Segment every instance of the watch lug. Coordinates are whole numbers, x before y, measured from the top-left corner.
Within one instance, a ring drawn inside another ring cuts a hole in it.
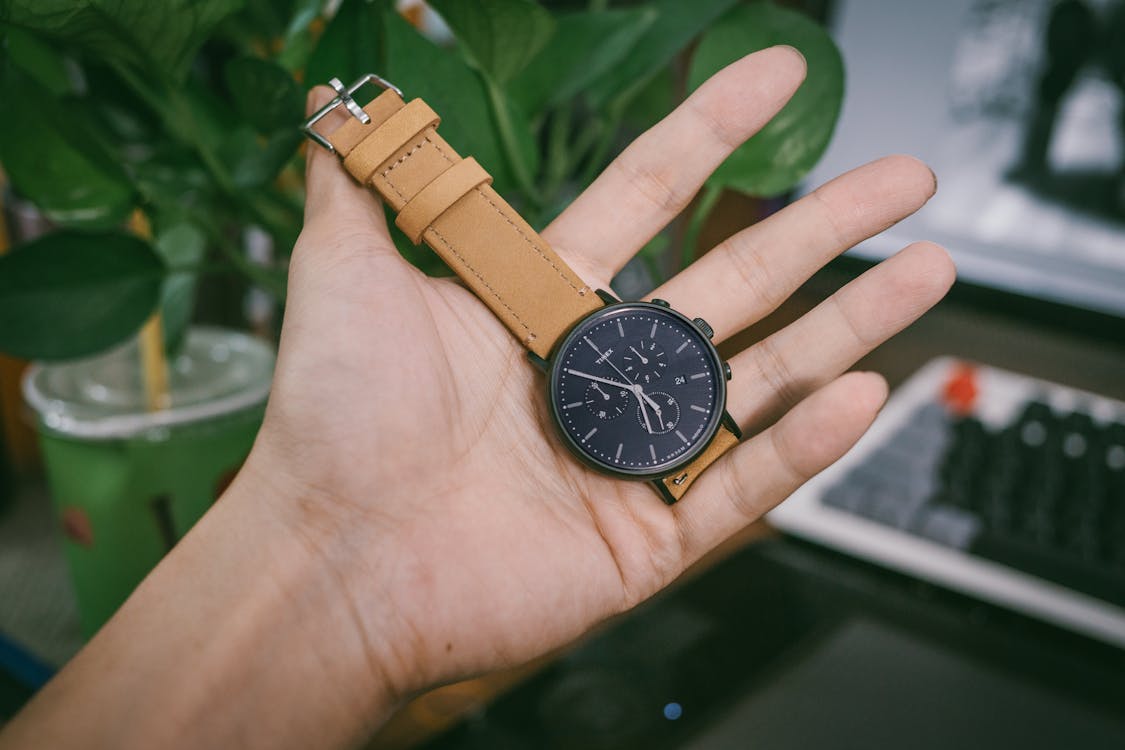
[[[653,479],[651,483],[667,506],[674,505],[677,501],[676,499],[667,488],[662,479]]]
[[[526,352],[529,362],[543,373],[546,374],[549,369],[549,362],[531,351]]]
[[[737,423],[725,409],[721,418],[721,425],[725,427],[740,440],[744,437]]]
[[[597,288],[596,295],[607,305],[619,303],[621,301],[614,296],[611,292]]]

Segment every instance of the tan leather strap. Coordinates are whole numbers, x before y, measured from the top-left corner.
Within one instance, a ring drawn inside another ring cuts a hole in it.
[[[568,267],[536,232],[483,179],[442,208],[443,204],[471,173],[468,166],[434,184],[463,160],[436,131],[437,117],[420,99],[405,104],[395,92],[387,90],[363,108],[371,120],[365,124],[351,116],[327,137],[353,177],[376,190],[397,214],[414,201],[421,201],[407,213],[406,226],[427,243],[461,278],[530,351],[546,359],[555,343],[574,323],[603,305],[592,289]]]
[[[473,157],[467,157],[442,173],[405,204],[394,221],[413,243],[419,244],[425,231],[447,210],[456,202],[474,188],[492,181],[490,176]]]
[[[688,466],[675,474],[659,480],[665,498],[673,502],[677,501],[682,498],[692,484],[706,468],[740,442],[740,436],[728,429],[726,425],[722,425],[706,449]]]

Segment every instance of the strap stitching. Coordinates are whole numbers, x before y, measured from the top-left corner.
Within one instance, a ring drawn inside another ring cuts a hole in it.
[[[480,274],[450,243],[437,229],[431,226],[426,230],[432,232],[476,278],[481,282],[496,299],[520,324],[528,333],[528,341],[536,340],[537,336],[527,324],[519,315]]]

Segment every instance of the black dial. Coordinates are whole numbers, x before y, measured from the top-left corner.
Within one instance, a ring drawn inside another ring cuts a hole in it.
[[[701,453],[719,425],[725,403],[725,381],[721,361],[710,342],[690,320],[674,311],[650,303],[626,303],[606,307],[580,322],[561,344],[552,362],[550,385],[551,409],[569,447],[591,466],[611,473],[636,477],[655,477],[670,473]]]

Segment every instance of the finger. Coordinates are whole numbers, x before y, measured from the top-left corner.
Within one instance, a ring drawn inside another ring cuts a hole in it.
[[[715,330],[715,341],[721,341],[772,311],[826,262],[857,243],[884,230],[918,210],[933,195],[936,185],[933,173],[920,161],[910,156],[891,156],[866,164],[831,181],[776,214],[732,236],[652,293],[654,297],[669,300],[674,307],[705,318]]]
[[[305,226],[356,235],[387,236],[388,245],[387,227],[381,203],[375,193],[357,184],[343,168],[337,157],[326,149],[313,144],[307,148]],[[307,100],[307,111],[309,115],[329,102],[336,94],[330,87],[318,86],[310,91]],[[346,121],[347,115],[338,108],[318,123],[317,128],[320,132],[329,134]]]
[[[634,254],[684,208],[715,168],[739,145],[769,121],[781,109],[804,79],[806,68],[804,58],[792,47],[778,46],[759,51],[729,65],[710,78],[668,116],[633,142],[543,233],[548,242],[568,260],[599,279],[610,279]]]
[[[854,364],[882,342],[907,327],[942,298],[955,280],[955,266],[944,249],[933,243],[915,243],[854,280],[798,320],[734,357],[730,362],[734,376],[726,405],[731,414],[749,433],[759,430]]]
[[[672,507],[679,529],[685,564],[689,564],[779,503],[806,481],[842,456],[868,428],[886,399],[888,386],[878,374],[855,372],[842,376],[812,395],[787,414],[774,426],[741,444],[704,472],[683,500]]]

